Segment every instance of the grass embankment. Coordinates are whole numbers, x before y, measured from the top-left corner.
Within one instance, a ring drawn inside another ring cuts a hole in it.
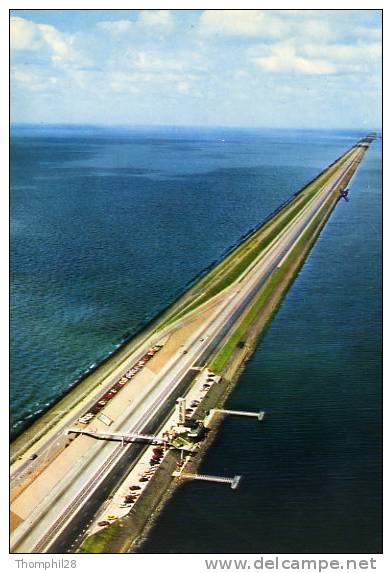
[[[181,318],[206,302],[234,283],[253,262],[309,203],[321,189],[328,179],[332,177],[353,152],[351,149],[339,160],[307,186],[281,211],[277,213],[275,217],[259,228],[223,261],[224,268],[219,264],[219,273],[217,268],[199,282],[199,287],[210,285],[207,289],[193,301],[188,302],[185,306],[179,308],[162,326],[166,326]],[[269,230],[265,238],[260,238],[260,234],[264,234]],[[213,281],[218,275],[222,275],[220,279]]]
[[[277,268],[265,283],[256,299],[242,320],[240,324],[232,334],[226,343],[220,350],[210,365],[211,369],[217,373],[221,372],[232,354],[246,332],[270,298],[289,270],[292,265],[293,260],[297,258],[322,220],[330,209],[331,200],[327,205],[325,205],[304,234],[288,257],[284,262],[281,267]]]

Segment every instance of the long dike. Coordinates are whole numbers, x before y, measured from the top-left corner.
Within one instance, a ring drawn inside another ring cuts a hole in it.
[[[310,252],[319,235],[341,197],[341,191],[345,189],[355,173],[367,149],[366,145],[361,151],[360,158],[347,171],[332,194],[325,202],[322,207],[288,255],[281,266],[270,275],[251,304],[243,311],[222,341],[208,358],[208,363],[211,368],[221,374],[223,383],[214,386],[192,416],[196,419],[202,419],[211,408],[222,407],[238,381],[247,362],[256,348]],[[91,536],[85,537],[74,551],[85,553],[119,553],[135,551],[143,541],[161,510],[178,487],[182,486],[184,482],[171,476],[179,460],[179,453],[173,450],[165,459],[162,465],[148,485],[134,510],[114,524]],[[196,454],[188,463],[186,470],[195,474],[205,453],[214,440],[222,420],[218,416],[206,438],[201,442]]]

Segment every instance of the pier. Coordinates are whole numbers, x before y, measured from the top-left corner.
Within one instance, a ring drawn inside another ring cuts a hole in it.
[[[242,476],[237,475],[232,478],[220,476],[216,476],[201,474],[184,473],[177,471],[172,474],[175,477],[179,477],[185,479],[192,479],[202,481],[230,484],[231,489],[237,489],[239,485]]]
[[[257,421],[262,421],[265,415],[265,411],[254,412],[246,411],[242,411],[223,409],[215,409],[210,411],[213,412],[221,413],[227,415],[245,416],[248,417],[255,417],[259,420]]]
[[[203,423],[206,428],[210,428],[214,419],[216,414],[221,414],[225,416],[228,415],[240,416],[251,417],[255,418],[259,421],[262,421],[265,415],[264,411],[253,412],[247,411],[241,411],[225,409],[211,409],[207,414],[205,418]]]

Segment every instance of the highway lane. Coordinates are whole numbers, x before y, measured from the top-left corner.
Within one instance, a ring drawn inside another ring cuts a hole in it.
[[[351,164],[351,162],[339,171],[339,177],[335,177],[332,185],[328,185],[321,196],[311,202],[311,208],[307,210],[306,216],[301,217],[301,221],[296,225],[288,230],[278,244],[266,257],[264,256],[259,265],[255,267],[251,277],[244,282],[236,293],[232,293],[224,309],[218,307],[219,317],[215,316],[218,312],[212,313],[212,318],[202,330],[196,334],[190,342],[191,347],[195,343],[199,336],[203,335],[207,339],[195,349],[190,349],[189,355],[180,355],[174,364],[170,366],[171,372],[165,375],[160,381],[159,388],[163,388],[162,392],[157,396],[155,401],[147,407],[142,405],[143,413],[140,419],[129,427],[128,431],[142,430],[155,410],[159,408],[161,402],[166,400],[188,370],[190,366],[206,349],[205,347],[211,344],[222,329],[223,325],[230,323],[237,310],[244,304],[248,304],[248,298],[252,298],[255,292],[259,290],[260,284],[264,281],[293,242],[313,218],[315,214],[331,191],[333,186],[341,175]],[[106,451],[99,456],[98,464],[90,484],[100,473],[103,466],[102,457],[106,456],[107,461],[113,454],[112,450],[107,457]],[[86,484],[81,487],[80,481],[75,480],[77,490],[84,495]],[[113,451],[113,444],[100,444],[102,452],[110,446]],[[124,426],[124,431],[131,420],[127,419]],[[64,504],[65,498],[60,496],[60,503]],[[90,475],[92,464],[88,466]],[[71,510],[75,500],[70,504]],[[34,527],[30,530],[34,534]],[[234,297],[237,292],[240,296]],[[82,473],[87,469],[83,467]],[[63,521],[64,526],[67,521]]]

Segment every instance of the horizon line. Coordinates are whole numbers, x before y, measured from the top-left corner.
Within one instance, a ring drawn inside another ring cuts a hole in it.
[[[378,127],[369,127],[355,126],[347,127],[333,126],[329,127],[315,126],[291,126],[287,127],[279,126],[269,126],[223,125],[216,124],[212,125],[206,124],[201,124],[197,125],[193,124],[143,124],[121,123],[110,123],[88,122],[84,123],[72,122],[49,122],[9,121],[9,127],[27,126],[58,127],[56,126],[69,127],[88,127],[111,128],[121,128],[125,129],[134,128],[150,128],[193,129],[237,129],[256,130],[260,129],[303,130],[322,130],[326,131],[337,130],[345,131],[354,130],[369,130],[382,131],[382,126]]]

